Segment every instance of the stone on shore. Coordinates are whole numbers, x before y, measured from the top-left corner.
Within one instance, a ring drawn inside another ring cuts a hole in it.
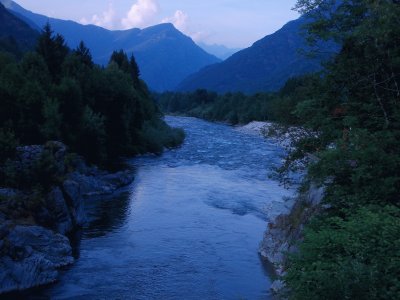
[[[2,225],[0,230],[3,242],[0,246],[0,276],[0,293],[26,289],[46,284],[51,283],[57,280],[58,274],[57,268],[59,268],[73,263],[72,250],[68,238],[39,226],[14,226],[9,221]]]

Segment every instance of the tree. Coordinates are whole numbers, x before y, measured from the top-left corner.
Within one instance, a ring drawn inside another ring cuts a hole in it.
[[[41,35],[39,36],[38,41],[36,48],[37,53],[41,55],[44,59],[51,75],[54,81],[59,81],[61,76],[61,67],[63,62],[69,51],[68,47],[66,46],[64,38],[60,34],[54,35],[49,22],[44,27]]]
[[[117,51],[113,51],[109,61],[109,64],[115,63],[123,72],[130,74],[130,64],[126,53],[121,49],[122,50]]]
[[[132,54],[129,61],[130,69],[130,73],[135,87],[139,87],[140,83],[140,78],[139,80],[140,75],[140,71],[135,59],[133,55],[134,54]]]
[[[74,54],[78,56],[83,64],[91,68],[93,65],[92,56],[89,49],[86,46],[83,41],[81,41],[77,48],[74,50]]]

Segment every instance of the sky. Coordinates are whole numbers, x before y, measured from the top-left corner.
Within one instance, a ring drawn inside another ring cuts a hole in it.
[[[266,35],[273,33],[289,21],[298,18],[298,13],[291,10],[297,0],[67,0],[15,0],[18,4],[31,11],[56,18],[71,20],[84,24],[93,24],[110,29],[117,29],[142,28],[161,23],[169,22],[174,24],[176,28],[188,35],[197,42],[202,42],[208,44],[220,44],[232,48],[245,48]]]

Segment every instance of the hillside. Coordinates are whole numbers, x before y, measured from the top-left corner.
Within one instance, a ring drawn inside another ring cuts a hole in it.
[[[289,78],[318,70],[320,67],[321,56],[317,58],[311,59],[300,53],[300,50],[306,48],[306,43],[301,33],[301,28],[306,22],[306,18],[300,18],[286,24],[285,26],[273,34],[267,36],[256,42],[250,47],[235,54],[223,62],[206,67],[185,79],[177,88],[178,91],[191,91],[202,88],[222,93],[227,92],[239,91],[247,93],[252,93],[262,91],[275,91],[282,87]],[[336,48],[332,45],[326,44],[322,46],[323,52],[331,52]]]
[[[0,0],[1,2],[5,3],[7,8],[17,16],[21,16],[30,20],[37,26],[41,28],[49,21],[54,31],[64,36],[68,45],[74,49],[82,39],[90,50],[96,63],[103,64],[108,63],[109,58],[113,50],[117,50],[122,49],[127,52],[135,55],[137,61],[141,71],[141,77],[153,90],[158,91],[173,90],[184,78],[206,66],[221,61],[214,56],[209,54],[194,43],[191,39],[180,32],[171,24],[162,24],[143,29],[132,29],[128,30],[112,31],[93,25],[82,25],[76,22],[56,19],[37,14],[27,10],[12,1]]]
[[[0,2],[0,50],[12,52],[18,55],[20,51],[25,51],[34,47],[38,33],[38,32],[34,30],[27,24],[7,11],[4,6]]]

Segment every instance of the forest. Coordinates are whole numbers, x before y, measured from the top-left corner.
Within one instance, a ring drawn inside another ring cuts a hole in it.
[[[320,39],[333,40],[342,45],[341,51],[329,61],[321,72],[300,78],[291,79],[278,93],[263,93],[254,95],[232,94],[218,95],[202,90],[187,94],[165,93],[157,97],[160,104],[167,111],[237,124],[255,120],[267,120],[286,125],[297,125],[318,133],[314,138],[308,136],[297,143],[296,147],[287,157],[282,173],[295,166],[296,161],[312,153],[317,159],[309,165],[304,184],[312,182],[325,186],[324,207],[307,225],[297,253],[291,254],[284,278],[288,288],[287,295],[290,299],[400,299],[400,210],[399,206],[400,172],[400,1],[343,1],[336,7],[329,1],[299,0],[295,8],[303,14],[307,14],[314,19],[306,28],[310,44]]]
[[[61,141],[67,145],[70,152],[79,154],[89,162],[108,168],[124,157],[132,156],[146,152],[161,153],[165,147],[175,147],[183,141],[184,135],[182,130],[170,128],[162,119],[162,114],[152,98],[145,83],[139,78],[140,72],[133,55],[129,58],[122,50],[113,53],[106,68],[93,63],[90,52],[82,42],[77,49],[69,49],[61,35],[53,33],[51,27],[47,24],[39,37],[35,50],[26,53],[21,59],[7,52],[0,53],[0,148],[0,163],[5,166],[1,169],[0,181],[6,186],[14,184],[12,178],[17,176],[11,162],[18,145],[44,144],[48,141]]]

